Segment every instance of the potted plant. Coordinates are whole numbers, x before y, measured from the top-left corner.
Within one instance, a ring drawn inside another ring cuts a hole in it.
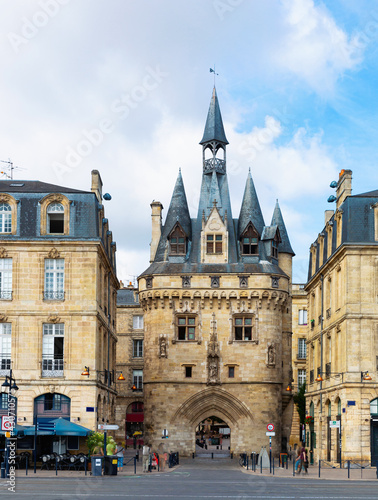
[[[305,422],[308,426],[309,425],[313,424],[314,421],[314,417],[312,416],[306,416]]]

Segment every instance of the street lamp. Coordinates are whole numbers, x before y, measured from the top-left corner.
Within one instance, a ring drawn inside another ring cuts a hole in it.
[[[1,387],[3,393],[7,394],[8,414],[9,417],[14,417],[10,419],[13,420],[13,425],[11,425],[11,432],[6,431],[5,436],[5,474],[7,478],[9,475],[9,444],[8,440],[13,430],[15,425],[16,413],[16,406],[14,406],[14,410],[11,412],[11,405],[13,394],[12,396],[12,391],[17,391],[18,389],[15,378],[13,378],[12,369],[10,369],[9,374],[5,376],[5,380]]]
[[[373,378],[369,375],[368,371],[361,371],[361,382],[366,381],[371,381],[372,379]]]

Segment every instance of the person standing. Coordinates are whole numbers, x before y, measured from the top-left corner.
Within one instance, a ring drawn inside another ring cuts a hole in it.
[[[116,450],[116,445],[113,439],[111,438],[108,443],[106,447],[106,451],[107,455],[114,455]]]
[[[297,453],[295,461],[295,473],[299,474],[301,470],[301,448],[302,447],[298,446],[297,451]]]
[[[118,472],[123,470],[124,451],[124,447],[123,447],[121,442],[118,442],[117,445],[116,450],[117,460],[118,458],[117,468]]]
[[[143,447],[142,455],[143,459],[143,472],[148,472],[150,455],[150,451],[151,451],[148,443],[145,443]]]

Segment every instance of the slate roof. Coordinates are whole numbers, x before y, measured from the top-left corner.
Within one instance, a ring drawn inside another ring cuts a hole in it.
[[[278,247],[278,251],[281,253],[286,253],[290,254],[294,256],[295,254],[292,248],[286,228],[283,218],[281,210],[279,206],[278,199],[276,203],[272,218],[271,225],[277,225],[279,229],[281,240]]]
[[[228,144],[225,133],[217,95],[215,87],[214,87],[211,101],[208,113],[204,131],[203,137],[200,143],[201,145],[215,140],[224,144]]]
[[[238,224],[238,238],[246,228],[250,220],[254,226],[261,236],[265,225],[263,217],[258,198],[256,192],[252,177],[250,171],[249,172],[247,179],[242,202],[240,212]]]
[[[90,193],[90,191],[85,191],[69,188],[47,183],[42,182],[38,181],[22,180],[0,180],[0,192],[11,193],[47,193],[45,194],[54,193]]]
[[[117,292],[117,306],[139,306],[139,297],[134,288],[122,288],[124,289],[119,289]]]

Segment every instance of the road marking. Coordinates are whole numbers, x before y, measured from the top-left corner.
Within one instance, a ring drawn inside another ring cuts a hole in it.
[[[290,496],[254,495],[213,495],[200,496],[196,495],[184,495],[180,494],[180,499],[186,498],[191,499],[250,499],[297,500],[295,499],[304,500],[345,500],[349,499],[358,500],[377,500],[377,496],[368,497],[364,495],[360,497],[352,496],[348,497],[344,496]],[[106,497],[117,498],[172,498],[177,499],[177,494],[168,495],[166,494],[162,495],[156,494],[140,494],[136,493],[130,494],[121,493],[117,494],[112,494],[106,493]],[[100,493],[91,492],[89,493],[60,493],[56,493],[61,497],[99,497],[104,498],[104,492]],[[35,493],[30,491],[26,493],[19,493],[16,487],[16,495],[31,496]],[[52,493],[48,492],[44,493],[38,491],[38,496],[47,496],[51,497]]]

